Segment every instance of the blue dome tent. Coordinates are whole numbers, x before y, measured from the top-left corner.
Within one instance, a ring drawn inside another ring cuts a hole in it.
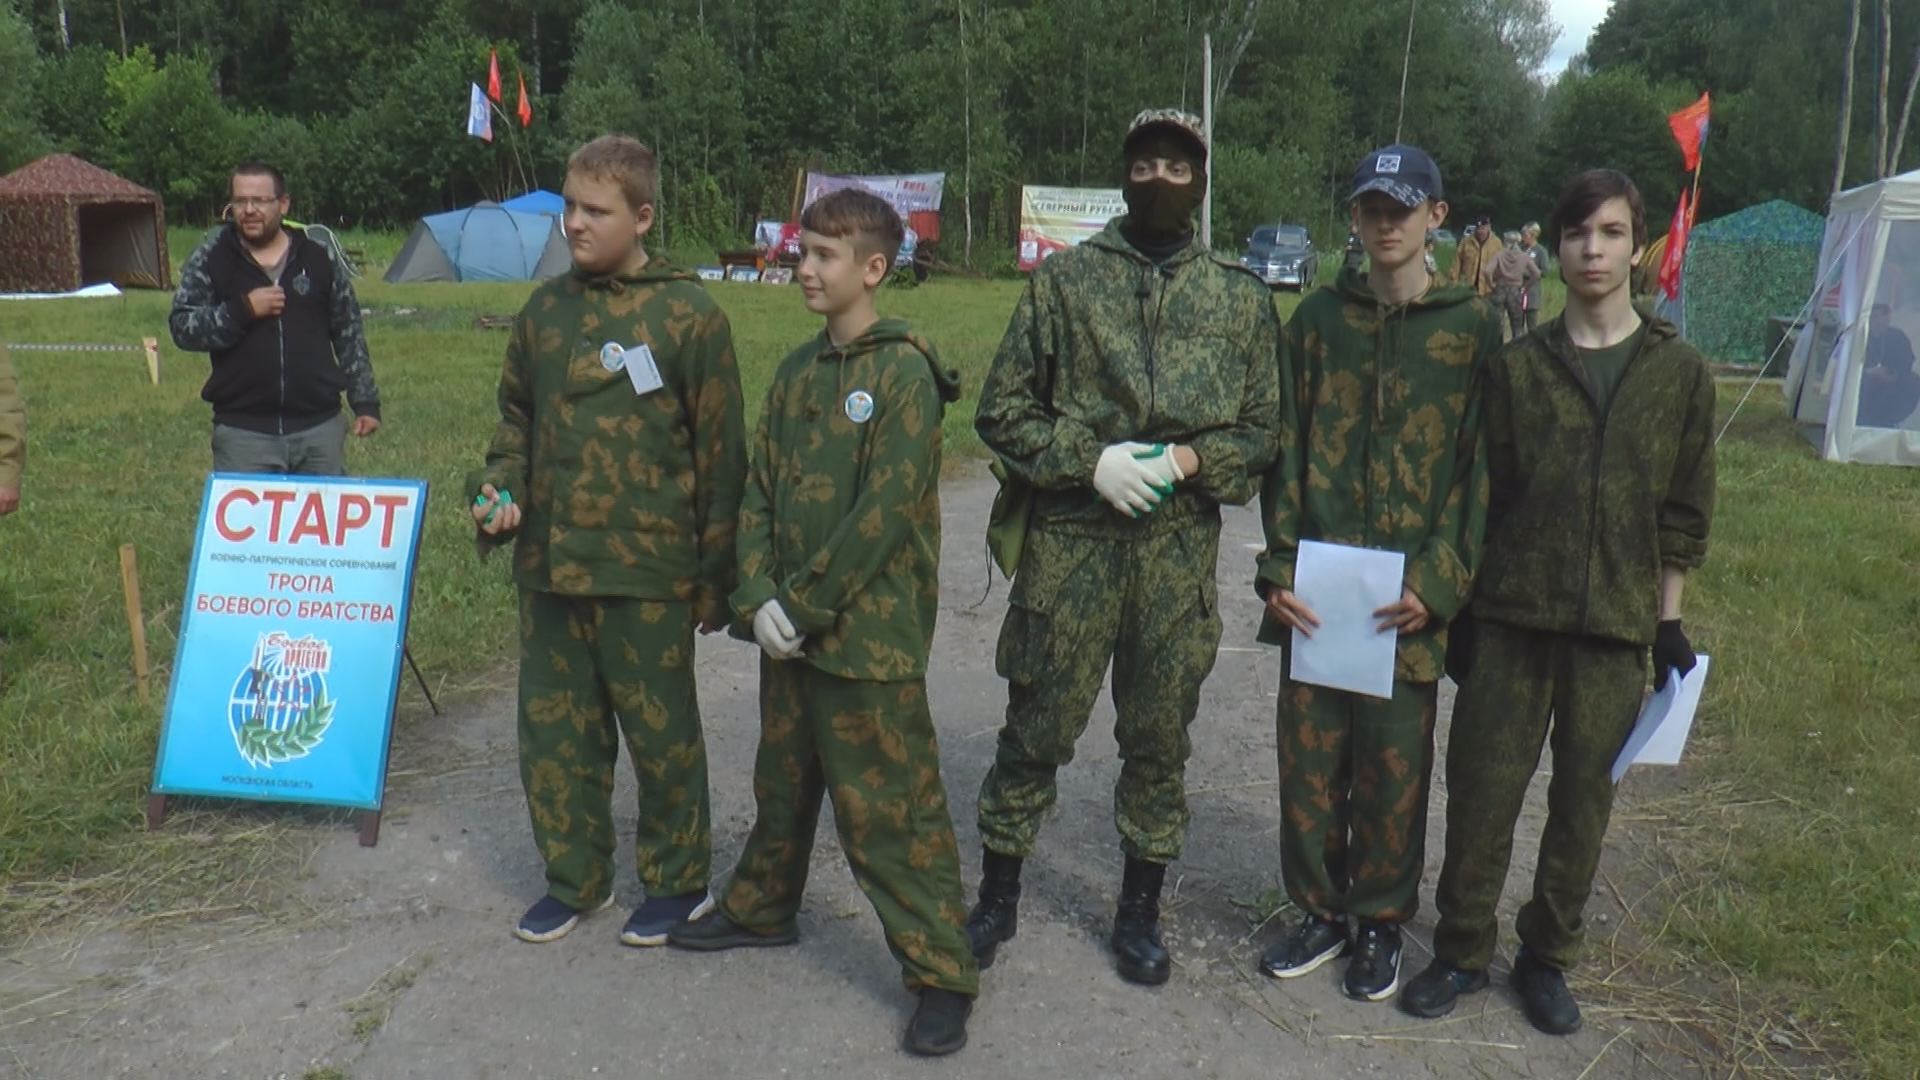
[[[569,251],[558,217],[512,210],[494,202],[482,202],[466,209],[422,217],[385,274],[388,283],[446,281],[509,281],[542,280],[565,272],[572,266]]]
[[[504,201],[500,205],[506,209],[517,212],[545,214],[559,217],[564,214],[565,203],[562,195],[543,189],[536,189]]]

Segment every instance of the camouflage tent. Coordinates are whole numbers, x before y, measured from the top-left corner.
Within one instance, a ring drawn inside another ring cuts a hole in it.
[[[106,281],[124,287],[168,288],[171,284],[163,202],[155,193],[71,155],[57,154],[37,160],[0,179],[0,292],[63,292]]]
[[[1812,287],[1826,222],[1818,215],[1787,202],[1777,200],[1757,205],[1695,226],[1688,239],[1677,322],[1688,340],[1717,362],[1759,364],[1767,360],[1768,320],[1772,316],[1792,317],[1799,313]]]

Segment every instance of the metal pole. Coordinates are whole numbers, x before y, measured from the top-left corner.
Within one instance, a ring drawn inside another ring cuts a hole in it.
[[[1394,140],[1396,144],[1400,142],[1406,101],[1406,91],[1414,29],[1414,19],[1418,0],[1411,0],[1405,49],[1403,56],[1403,67]]]
[[[1210,162],[1213,154],[1213,88],[1211,36],[1203,33],[1203,124]],[[1211,209],[1214,185],[1210,182],[1203,198],[1201,228],[1201,243],[1207,250],[1212,251],[1211,230]]]

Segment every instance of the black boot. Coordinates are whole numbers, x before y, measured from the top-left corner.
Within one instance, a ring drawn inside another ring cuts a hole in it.
[[[971,909],[966,924],[966,931],[979,968],[985,970],[992,965],[999,945],[1014,938],[1017,931],[1017,903],[1021,893],[1020,876],[1023,861],[1021,857],[983,850],[983,875],[976,905]]]
[[[1129,981],[1146,985],[1159,985],[1169,981],[1171,961],[1158,932],[1159,901],[1167,865],[1129,856],[1126,860],[1122,886],[1109,946],[1116,956],[1119,974]]]
[[[964,994],[928,986],[919,992],[920,1000],[906,1030],[905,1045],[909,1052],[922,1056],[942,1056],[954,1053],[965,1046],[967,1040],[966,1023],[974,1001]]]

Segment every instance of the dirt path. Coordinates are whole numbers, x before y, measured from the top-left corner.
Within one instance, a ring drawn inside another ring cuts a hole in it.
[[[705,958],[617,945],[621,914],[605,913],[559,944],[531,947],[508,936],[513,918],[542,889],[515,770],[511,690],[448,717],[409,723],[396,749],[386,829],[377,849],[360,849],[346,826],[296,830],[313,853],[279,915],[146,931],[93,927],[0,955],[0,1077],[311,1078],[840,1077],[1670,1076],[1691,1072],[1691,1064],[1666,1056],[1630,1010],[1590,1009],[1586,1030],[1566,1040],[1539,1036],[1523,1021],[1504,982],[1512,912],[1529,884],[1519,872],[1510,881],[1498,982],[1447,1022],[1419,1024],[1390,1007],[1350,1003],[1338,991],[1339,966],[1284,986],[1255,974],[1253,964],[1282,921],[1253,932],[1278,896],[1273,708],[1278,656],[1252,643],[1259,605],[1247,585],[1259,527],[1250,511],[1229,515],[1219,573],[1226,636],[1195,727],[1190,844],[1175,872],[1165,929],[1179,966],[1169,986],[1146,991],[1113,975],[1103,945],[1121,861],[1110,817],[1116,767],[1108,702],[1096,713],[1029,874],[1020,935],[987,975],[967,1051],[942,1064],[915,1061],[896,1048],[911,1002],[827,826],[821,834],[799,948]],[[930,688],[970,888],[979,870],[974,795],[989,763],[1005,697],[991,660],[1006,587],[976,609],[986,579],[978,539],[992,489],[982,469],[948,482],[943,618]],[[744,643],[704,642],[700,659],[715,804],[716,867],[729,867],[750,824],[754,654]],[[1527,871],[1537,842],[1543,785],[1537,782],[1514,851]],[[1426,965],[1432,912],[1414,924],[1405,975]],[[1444,815],[1436,801],[1425,895],[1430,899]],[[1620,918],[1616,897],[1600,895],[1589,917]],[[639,899],[631,868],[622,868],[621,909]],[[632,817],[628,774],[618,804]]]

